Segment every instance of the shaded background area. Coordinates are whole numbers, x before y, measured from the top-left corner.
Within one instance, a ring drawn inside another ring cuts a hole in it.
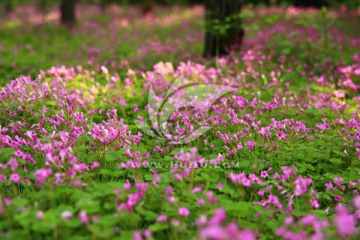
[[[182,61],[190,60],[210,64],[215,62],[203,59],[202,54],[204,46],[204,35],[205,29],[203,0],[155,0],[151,1],[107,0],[102,1],[80,0],[76,1],[76,25],[70,29],[62,26],[60,22],[59,1],[45,0],[32,1],[26,0],[2,0],[0,23],[0,80],[7,82],[22,74],[30,74],[33,78],[37,76],[40,69],[44,70],[56,65],[81,65],[87,68],[98,69],[102,66],[106,66],[111,70],[125,74],[128,69],[148,70],[159,61],[171,61],[175,65]],[[330,10],[326,17],[335,21],[330,21],[332,30],[341,29],[349,33],[351,37],[359,36],[359,17],[359,0],[336,1],[308,1],[291,0],[287,1],[244,1],[244,7],[242,13],[245,31],[245,41],[242,47],[243,53],[250,49],[252,44],[269,31],[275,32],[271,37],[276,40],[277,45],[284,45],[290,36],[284,37],[287,33],[282,28],[292,29],[292,35],[301,28],[305,28],[309,35],[308,39],[316,37],[315,31],[322,32],[320,6],[328,6]],[[297,6],[308,7],[305,11],[300,12],[291,5]],[[306,16],[307,21],[299,20],[301,16]],[[347,38],[338,33],[337,39]],[[307,46],[309,52],[312,49]],[[266,46],[271,49],[272,45]]]
[[[327,8],[295,6],[295,2],[262,2],[241,6],[229,21],[207,20],[209,7],[197,3],[167,4],[148,0],[132,4],[78,2],[61,25],[59,1],[18,2],[15,6],[1,9],[0,32],[0,135],[0,239],[144,239],[246,239],[290,239],[355,239],[359,233],[360,199],[359,195],[360,149],[360,50],[359,10],[338,2],[327,3]],[[244,30],[244,39],[235,39],[225,53],[203,59],[209,25],[223,37],[237,27]],[[219,98],[206,90],[211,84],[230,87],[237,90]],[[171,140],[182,139],[188,136],[198,136],[197,140],[185,145],[172,144]],[[242,0],[209,0],[217,11],[216,3],[238,3]],[[211,128],[200,137],[198,129],[203,126]],[[204,91],[193,91],[198,84],[205,85]],[[141,131],[143,125],[158,135]],[[167,115],[168,109],[174,109],[171,116]],[[190,94],[184,94],[184,83]],[[183,85],[176,87],[175,79]],[[206,168],[197,166],[208,163]]]

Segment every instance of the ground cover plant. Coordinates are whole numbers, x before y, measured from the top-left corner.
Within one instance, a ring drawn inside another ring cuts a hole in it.
[[[0,95],[0,239],[9,239],[174,239],[355,239],[359,238],[360,202],[360,118],[360,52],[359,11],[350,11],[268,7],[243,9],[246,37],[241,50],[234,50],[229,56],[215,60],[201,59],[203,7],[182,8],[176,7],[160,8],[145,21],[135,8],[125,9],[114,7],[104,16],[93,6],[83,5],[78,26],[70,32],[55,24],[56,12],[51,11],[42,19],[37,17],[32,6],[21,7],[8,19],[0,20],[0,76],[2,85]],[[198,85],[231,87],[231,92],[205,92],[207,99],[198,94],[183,97]],[[200,137],[188,142],[177,142],[168,136],[186,137],[196,134]],[[173,83],[178,81],[194,83],[172,93]],[[174,110],[165,121],[161,121],[167,107]],[[202,127],[210,129],[199,134],[197,130]],[[141,128],[150,125],[151,134]]]

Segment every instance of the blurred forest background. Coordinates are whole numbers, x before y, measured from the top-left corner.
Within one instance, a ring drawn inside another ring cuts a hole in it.
[[[321,0],[317,1],[307,0],[198,0],[0,0],[0,82],[7,82],[20,74],[29,74],[33,77],[37,76],[39,70],[61,65],[69,66],[80,65],[92,68],[99,68],[104,65],[125,75],[128,68],[143,70],[151,69],[153,65],[160,61],[170,61],[175,64],[190,59],[196,62],[204,62],[204,57],[213,57],[228,54],[231,46],[238,44],[244,50],[248,48],[241,43],[244,38],[251,39],[261,29],[278,25],[282,22],[292,28],[296,26],[313,27],[321,31],[330,27],[335,17],[337,18],[336,25],[350,34],[354,34],[354,30],[358,25],[357,10],[360,5],[360,0]],[[288,50],[286,37],[283,36],[276,40],[280,54]],[[300,19],[290,17],[298,14],[296,9],[304,9],[306,18]],[[324,15],[319,11],[324,7],[335,10]],[[305,51],[313,51],[307,45]],[[303,53],[305,49],[300,49],[299,54]],[[234,17],[228,21],[229,16]]]
[[[0,0],[0,240],[7,239],[121,239],[125,240],[184,239],[252,240],[259,239],[360,239],[360,15],[359,0],[254,0]]]
[[[151,11],[154,4],[165,5],[179,5],[198,4],[202,4],[205,0],[0,0],[4,8],[5,12],[9,13],[17,6],[19,5],[36,3],[41,10],[45,10],[50,7],[54,4],[58,4],[60,2],[68,2],[94,4],[98,4],[105,9],[108,5],[112,4],[129,5],[137,5],[142,7],[144,11]],[[292,6],[315,7],[320,7],[324,6],[331,7],[338,7],[343,5],[350,9],[358,8],[360,1],[358,0],[243,0],[242,4],[246,5],[259,6],[271,6],[269,5],[287,6],[294,5]]]

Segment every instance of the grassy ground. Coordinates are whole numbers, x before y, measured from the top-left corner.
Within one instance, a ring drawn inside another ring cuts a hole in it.
[[[104,65],[115,71],[121,71],[129,68],[144,69],[150,70],[153,65],[160,61],[185,61],[189,59],[199,59],[202,46],[202,10],[199,6],[188,10],[183,8],[160,9],[155,12],[155,17],[144,18],[138,9],[127,7],[122,8],[116,7],[110,9],[105,14],[95,7],[87,6],[82,6],[79,22],[76,28],[71,32],[57,25],[57,19],[50,18],[57,12],[50,12],[45,20],[40,19],[33,8],[26,8],[29,13],[21,18],[20,12],[11,19],[3,21],[1,31],[2,67],[1,78],[13,78],[20,74],[30,73],[35,77],[39,69],[46,69],[56,65],[81,65],[85,67],[94,68]]]
[[[78,25],[70,32],[56,24],[57,11],[51,11],[41,19],[31,6],[25,6],[9,18],[0,20],[0,76],[2,87],[0,94],[0,239],[30,238],[35,239],[250,239],[319,239],[358,238],[358,224],[360,209],[359,196],[360,121],[359,116],[360,62],[359,13],[351,12],[303,10],[294,8],[246,8],[243,12],[247,35],[241,50],[233,51],[228,57],[215,60],[201,59],[202,45],[203,8],[197,6],[190,8],[158,8],[153,16],[142,17],[137,9],[112,7],[105,15],[93,6],[80,6]]]

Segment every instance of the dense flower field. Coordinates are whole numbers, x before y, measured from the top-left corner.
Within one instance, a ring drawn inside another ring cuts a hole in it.
[[[145,56],[134,54],[127,66],[110,66],[125,58],[117,56],[107,62],[101,62],[107,56],[85,46],[78,62],[93,60],[92,64],[47,67],[42,61],[32,63],[32,69],[17,67],[21,59],[14,59],[11,77],[17,70],[37,76],[20,75],[12,80],[4,77],[0,95],[0,239],[30,238],[35,239],[229,239],[317,239],[358,238],[360,215],[360,96],[360,46],[359,29],[351,29],[358,13],[354,12],[345,17],[342,12],[306,11],[294,8],[282,9],[247,9],[247,38],[241,51],[237,51],[213,64],[200,58],[198,47],[202,40],[196,26],[202,11],[198,6],[171,18],[194,26],[186,29],[192,33],[187,36],[167,36],[156,44],[144,47],[145,52],[160,50],[157,57],[152,57],[144,71],[140,65],[148,63]],[[174,80],[179,78],[208,86],[215,84],[230,87],[236,90],[221,96],[209,92],[206,99],[191,96],[178,101],[173,97],[166,98]],[[149,117],[155,109],[149,103],[149,91],[157,107],[165,101],[175,109],[166,122],[151,125],[154,133],[165,123],[167,132],[161,137],[148,135],[136,126],[151,122]],[[200,125],[210,128],[193,141],[181,144],[172,143],[166,139],[166,135],[188,136],[196,133]],[[0,40],[4,56],[9,59],[12,52],[21,55],[22,45],[15,48],[9,47],[10,41]],[[98,31],[99,38],[110,42],[118,37],[109,38]],[[34,54],[39,60],[44,48],[38,46]],[[189,50],[182,37],[189,37],[188,44],[194,46],[193,51]],[[168,62],[175,56],[188,61]],[[207,105],[211,98],[210,109],[190,107]],[[180,33],[184,26],[180,24],[172,31]],[[74,39],[80,39],[87,33],[75,33]],[[92,25],[88,23],[88,28],[81,26],[81,31],[90,31]],[[8,37],[12,29],[0,32]],[[118,47],[109,48],[112,57]],[[61,54],[56,60],[65,64]],[[78,54],[69,50],[67,57]],[[101,45],[101,40],[95,38],[96,44]],[[175,55],[167,56],[172,48]],[[165,62],[153,63],[161,58]],[[144,44],[152,41],[145,38]]]

